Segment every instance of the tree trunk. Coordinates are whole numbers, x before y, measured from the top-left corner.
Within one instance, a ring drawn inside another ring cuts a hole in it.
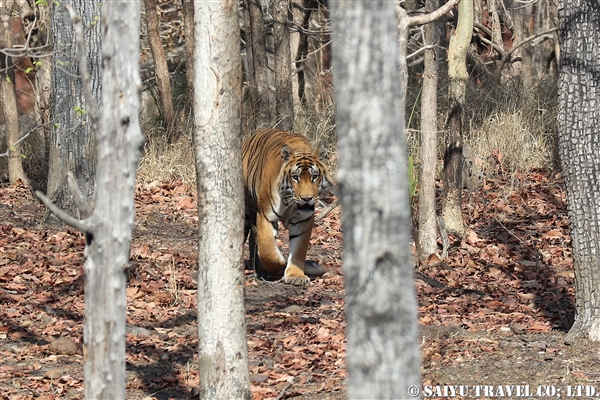
[[[185,28],[185,37],[186,61],[185,59],[186,67],[187,97],[193,102],[194,94],[193,88],[194,76],[194,9],[193,0],[184,0],[183,5],[183,12]]]
[[[159,21],[157,9],[157,0],[144,0],[145,9],[149,43],[154,61],[154,69],[157,86],[159,108],[164,121],[167,136],[171,141],[174,137],[175,115],[173,104],[173,97],[171,87],[168,67],[162,43],[159,34]]]
[[[413,262],[410,250],[410,210],[407,177],[407,158],[405,146],[404,99],[399,70],[399,59],[394,2],[381,1],[331,1],[333,45],[334,78],[336,82],[339,162],[338,179],[343,207],[344,257],[348,350],[348,398],[408,398],[410,386],[420,387],[420,357],[417,339],[416,300],[413,283]]]
[[[96,194],[96,204],[91,220],[94,224],[91,235],[88,234],[88,255],[85,263],[86,287],[84,334],[85,359],[84,372],[86,399],[125,399],[125,355],[126,279],[125,270],[128,266],[131,235],[133,225],[135,177],[143,140],[139,123],[139,97],[141,90],[141,81],[139,71],[139,36],[141,13],[139,2],[108,2],[103,5],[102,33],[104,33],[102,51],[102,104],[97,135],[98,155]]]
[[[195,71],[211,71],[195,75],[195,122],[194,143],[197,175],[199,220],[198,295],[198,311],[200,391],[200,398],[217,399],[251,399],[245,323],[243,253],[244,204],[240,133],[241,71],[239,44],[238,1],[201,2],[195,2]]]
[[[432,49],[426,50],[424,59],[423,85],[421,99],[421,172],[419,181],[418,216],[418,225],[417,246],[419,259],[423,260],[428,258],[431,254],[437,254],[437,229],[436,206],[435,178],[437,159],[437,109],[438,61],[441,55],[438,49],[441,30],[439,23],[434,22],[424,25],[425,45],[433,45]],[[439,0],[427,0],[425,6],[426,12],[431,12],[439,8]]]
[[[450,103],[447,121],[444,160],[444,190],[442,215],[446,231],[460,237],[464,236],[465,231],[462,214],[462,153],[463,143],[462,120],[468,74],[466,67],[466,53],[471,40],[473,29],[473,0],[462,0],[458,6],[458,22],[455,34],[450,40],[448,52],[449,98]]]
[[[559,140],[558,144],[562,170],[564,175],[571,229],[576,287],[576,311],[575,322],[568,335],[572,339],[583,335],[595,341],[600,341],[600,300],[597,295],[600,290],[600,167],[598,160],[598,150],[600,146],[600,89],[599,83],[600,59],[600,8],[592,3],[581,0],[567,0],[560,3],[559,14],[561,59],[559,65],[559,100],[558,123]]]
[[[289,33],[288,23],[290,11],[289,6],[289,0],[273,0],[274,25],[273,30],[275,42],[274,50],[275,86],[275,102],[276,120],[278,128],[287,131],[291,131],[294,124],[294,116],[291,65],[290,32]]]
[[[67,173],[72,171],[84,197],[90,201],[94,190],[95,162],[96,153],[93,122],[90,117],[96,110],[91,110],[95,105],[88,103],[84,96],[82,82],[76,56],[76,51],[85,51],[92,80],[91,88],[95,104],[100,104],[101,33],[99,24],[94,21],[101,15],[102,8],[99,1],[75,0],[70,2],[76,14],[81,16],[85,30],[85,49],[76,49],[72,22],[69,13],[52,1],[53,12],[52,25],[54,53],[51,62],[53,66],[52,79],[52,101],[51,120],[53,124],[49,152],[49,168],[47,193],[53,203],[68,213],[77,217],[87,218],[75,204],[66,180]]]
[[[247,46],[249,65],[248,78],[249,76],[248,89],[251,112],[249,116],[251,130],[257,130],[272,127],[274,116],[272,108],[273,98],[273,94],[270,89],[268,80],[269,74],[268,62],[266,48],[266,39],[265,24],[260,0],[247,0],[248,16],[246,31],[249,42]]]
[[[12,58],[1,54],[0,68],[1,72],[0,75],[2,90],[2,99],[0,103],[3,107],[0,111],[4,116],[6,131],[6,140],[8,152],[8,166],[9,182],[13,184],[20,180],[25,184],[30,184],[26,176],[23,167],[19,141],[20,137],[17,107],[17,103],[15,91],[15,68]],[[13,0],[0,1],[0,49],[8,48],[12,49],[12,40],[11,15],[15,5]]]

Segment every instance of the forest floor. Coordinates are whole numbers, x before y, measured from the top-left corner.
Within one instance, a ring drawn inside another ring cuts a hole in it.
[[[489,179],[481,190],[464,194],[464,215],[469,230],[463,241],[452,242],[446,260],[431,259],[417,269],[445,286],[438,288],[415,278],[415,287],[418,295],[423,384],[428,398],[513,398],[531,393],[531,398],[584,397],[592,390],[600,391],[599,351],[586,340],[566,342],[565,336],[574,316],[573,263],[562,179],[554,172],[537,172],[508,178]],[[26,187],[0,186],[0,392],[0,399],[83,399],[82,352],[84,302],[83,236],[70,228],[39,223],[45,211]],[[196,314],[197,222],[196,201],[191,188],[178,182],[152,182],[138,185],[136,192],[136,215],[128,286],[127,343],[127,399],[197,399],[198,371]],[[319,222],[314,231],[309,258],[317,260],[330,271],[306,288],[260,281],[247,271],[246,298],[249,357],[253,399],[345,399],[345,329],[340,212],[339,207]],[[454,396],[449,386],[462,385],[463,396]]]

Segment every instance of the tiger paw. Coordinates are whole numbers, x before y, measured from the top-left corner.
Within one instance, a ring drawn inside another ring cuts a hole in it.
[[[310,278],[306,275],[304,273],[301,269],[293,265],[286,268],[283,278],[282,278],[284,283],[291,284],[297,286],[308,286],[310,283]]]

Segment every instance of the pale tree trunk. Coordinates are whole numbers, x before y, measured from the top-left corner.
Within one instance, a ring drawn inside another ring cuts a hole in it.
[[[158,101],[160,110],[165,126],[167,136],[171,141],[174,137],[175,115],[173,104],[173,98],[170,81],[168,66],[163,47],[159,34],[159,21],[157,9],[157,0],[144,0],[149,43],[154,61],[154,72],[157,85]]]
[[[2,60],[0,63],[0,72],[2,100],[0,102],[2,109],[0,111],[4,116],[6,131],[6,139],[8,155],[8,166],[9,182],[13,184],[20,180],[23,184],[30,184],[23,169],[21,153],[21,147],[19,143],[20,137],[15,89],[15,67],[11,58],[1,54]],[[0,1],[0,48],[12,49],[12,31],[10,23],[12,11],[15,5],[13,0]]]
[[[204,71],[195,75],[195,126],[194,139],[198,192],[199,231],[198,284],[198,309],[200,398],[215,399],[251,399],[245,324],[243,255],[244,200],[241,155],[240,121],[241,87],[240,36],[237,1],[224,1],[208,2],[195,2],[195,71]]]
[[[273,0],[273,9],[274,25],[273,29],[275,45],[274,47],[275,91],[275,116],[278,128],[287,131],[291,131],[294,123],[293,94],[292,87],[291,62],[290,35],[288,25],[289,15],[291,11],[289,9],[289,0]]]
[[[463,108],[468,77],[466,66],[466,53],[471,40],[473,29],[473,0],[461,0],[458,6],[458,22],[455,34],[450,40],[448,52],[449,98],[450,103],[447,120],[444,160],[444,194],[442,202],[442,216],[446,231],[460,237],[464,235],[465,231],[462,213],[462,162],[463,135],[462,128]]]
[[[76,14],[81,16],[85,35],[85,49],[76,49],[71,17],[64,7],[52,3],[53,56],[51,62],[53,66],[52,76],[52,106],[51,115],[52,127],[49,151],[49,165],[47,194],[56,205],[70,214],[83,218],[88,217],[75,204],[66,180],[67,172],[74,174],[80,190],[86,200],[91,199],[94,189],[96,154],[94,132],[96,128],[89,116],[93,113],[83,93],[82,82],[76,60],[76,51],[85,51],[91,77],[93,98],[97,105],[100,101],[101,86],[100,79],[101,32],[99,24],[95,21],[101,14],[102,8],[99,1],[75,0],[70,2]]]
[[[418,224],[417,247],[419,259],[426,259],[432,254],[437,254],[437,230],[436,207],[435,178],[437,159],[437,109],[438,66],[441,53],[438,48],[441,29],[438,23],[434,22],[424,25],[425,45],[430,45],[434,47],[426,51],[424,58],[423,84],[421,98],[421,170],[419,182],[418,213]],[[427,0],[425,7],[426,12],[431,12],[439,8],[439,0]]]
[[[92,119],[98,121],[97,130],[98,159],[94,207],[90,216],[83,220],[75,219],[59,209],[40,193],[35,194],[64,222],[84,232],[86,237],[86,260],[84,266],[86,278],[85,291],[84,348],[84,383],[86,399],[124,399],[126,378],[125,357],[126,278],[125,271],[128,266],[131,236],[134,214],[134,195],[136,171],[143,142],[139,121],[139,97],[141,89],[141,81],[139,71],[139,34],[141,14],[139,1],[108,2],[103,5],[103,15],[101,21],[102,37],[102,103],[99,114],[95,114],[89,78],[84,62],[80,62],[83,79],[82,83]],[[69,179],[77,206],[85,208],[86,204],[73,179]],[[80,27],[76,36],[80,49],[83,40],[79,35],[81,23],[76,16],[76,27]]]
[[[571,230],[576,288],[576,311],[575,322],[568,335],[571,338],[583,336],[600,342],[600,300],[597,295],[600,290],[600,164],[598,160],[598,151],[600,147],[600,87],[598,83],[600,79],[600,7],[584,0],[567,0],[560,3],[559,16],[561,57],[559,65],[559,101],[558,124],[559,139],[558,144],[562,170],[564,175]]]
[[[417,307],[413,281],[413,262],[410,250],[410,209],[408,191],[404,117],[404,89],[400,81],[394,2],[381,1],[331,1],[334,73],[337,107],[339,163],[338,177],[343,208],[345,286],[346,290],[348,398],[409,398],[410,386],[420,387],[420,357],[417,336]]]

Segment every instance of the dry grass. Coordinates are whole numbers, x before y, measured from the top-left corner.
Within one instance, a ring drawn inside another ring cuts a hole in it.
[[[517,85],[502,86],[488,89],[472,89],[468,95],[465,107],[466,135],[465,142],[474,158],[482,161],[484,172],[491,174],[495,163],[488,162],[493,159],[500,165],[500,172],[513,173],[517,171],[526,172],[536,169],[552,168],[556,161],[555,157],[557,98],[556,87],[539,89],[525,90]]]
[[[164,134],[151,130],[145,130],[146,141],[137,172],[138,180],[142,182],[147,182],[156,180],[163,181],[178,179],[185,183],[195,183],[195,169],[193,148],[191,135],[182,135],[173,143],[169,144]]]

